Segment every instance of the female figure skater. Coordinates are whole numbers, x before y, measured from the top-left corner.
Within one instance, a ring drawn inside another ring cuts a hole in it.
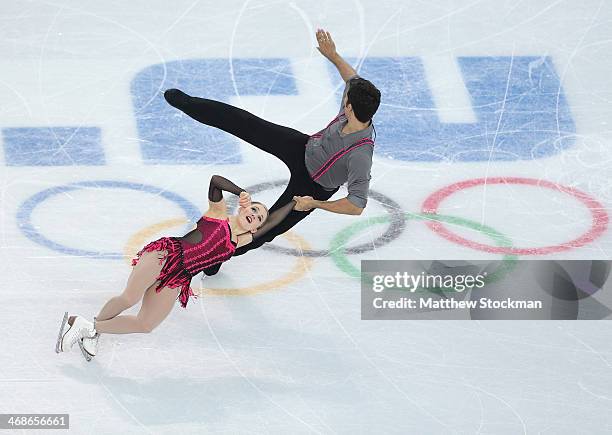
[[[66,311],[61,325],[56,347],[56,353],[70,350],[76,342],[88,361],[96,355],[99,334],[149,333],[165,319],[172,309],[177,298],[185,309],[190,296],[195,296],[189,287],[192,277],[207,268],[213,267],[231,258],[236,249],[258,239],[286,217],[295,205],[295,201],[291,201],[268,216],[268,210],[262,203],[253,202],[247,192],[221,176],[215,175],[211,178],[208,195],[210,208],[199,220],[195,229],[181,237],[163,237],[146,245],[132,261],[133,268],[123,293],[110,299],[91,322],[80,316],[69,316]],[[239,209],[236,215],[228,216],[222,190],[239,196]],[[142,305],[137,315],[119,315],[125,310],[142,300]]]

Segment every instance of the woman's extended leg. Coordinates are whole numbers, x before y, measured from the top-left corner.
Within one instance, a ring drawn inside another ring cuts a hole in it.
[[[138,262],[134,267],[127,281],[126,287],[121,295],[111,298],[103,307],[95,319],[99,322],[110,319],[116,316],[125,310],[133,306],[141,300],[145,292],[156,280],[163,266],[159,264],[161,259],[165,255],[166,251],[150,251],[142,254]]]
[[[140,310],[137,315],[120,315],[108,320],[96,322],[96,331],[100,333],[122,334],[131,333],[149,333],[159,325],[167,316],[174,306],[181,288],[174,289],[166,287],[162,288],[158,294],[155,290],[155,284],[146,290]]]

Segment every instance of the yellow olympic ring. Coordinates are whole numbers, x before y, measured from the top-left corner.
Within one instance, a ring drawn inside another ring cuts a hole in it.
[[[279,288],[285,286],[302,278],[306,273],[312,269],[314,258],[304,257],[296,257],[296,262],[290,271],[276,280],[250,287],[238,288],[221,288],[217,289],[209,288],[192,289],[197,296],[205,294],[210,294],[226,296],[241,296],[252,295]],[[131,266],[131,260],[141,248],[147,240],[158,234],[164,229],[187,224],[187,220],[183,218],[176,218],[162,221],[147,227],[139,231],[129,238],[124,249],[124,254],[127,261]],[[310,250],[311,246],[301,237],[291,232],[288,232],[282,235],[298,249],[305,250]]]
[[[310,257],[301,256],[303,257],[296,257],[296,263],[290,271],[278,279],[251,287],[241,288],[228,288],[210,289],[200,288],[198,295],[205,293],[227,296],[239,296],[252,295],[271,290],[285,286],[302,278],[306,273],[312,269],[314,259]],[[307,250],[311,249],[311,246],[301,237],[291,232],[282,234],[298,249]]]
[[[172,219],[165,220],[147,227],[139,231],[129,238],[124,250],[124,257],[131,266],[131,259],[135,257],[138,251],[143,247],[146,240],[151,239],[154,235],[159,234],[162,230],[173,227],[188,224],[187,220],[183,218],[178,218]]]

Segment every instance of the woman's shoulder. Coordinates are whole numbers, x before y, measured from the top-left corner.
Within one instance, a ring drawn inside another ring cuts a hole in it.
[[[227,214],[221,211],[213,210],[209,209],[208,211],[201,216],[200,220],[205,219],[205,220],[222,221],[228,221],[229,217]]]

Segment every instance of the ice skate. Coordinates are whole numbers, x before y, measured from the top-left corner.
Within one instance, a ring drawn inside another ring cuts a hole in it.
[[[68,312],[65,312],[59,331],[58,338],[56,343],[56,347],[55,349],[56,353],[60,353],[62,351],[61,348],[61,341],[66,329],[67,322],[68,318]]]
[[[71,350],[75,343],[80,342],[81,339],[87,337],[93,337],[96,332],[94,329],[93,324],[82,317],[76,315],[71,326],[67,321],[68,313],[65,313],[60,332],[60,336],[56,345],[56,352],[63,352],[69,350]]]
[[[91,360],[97,353],[98,347],[99,333],[97,333],[92,337],[84,337],[79,343],[82,352],[87,361],[91,361]]]

